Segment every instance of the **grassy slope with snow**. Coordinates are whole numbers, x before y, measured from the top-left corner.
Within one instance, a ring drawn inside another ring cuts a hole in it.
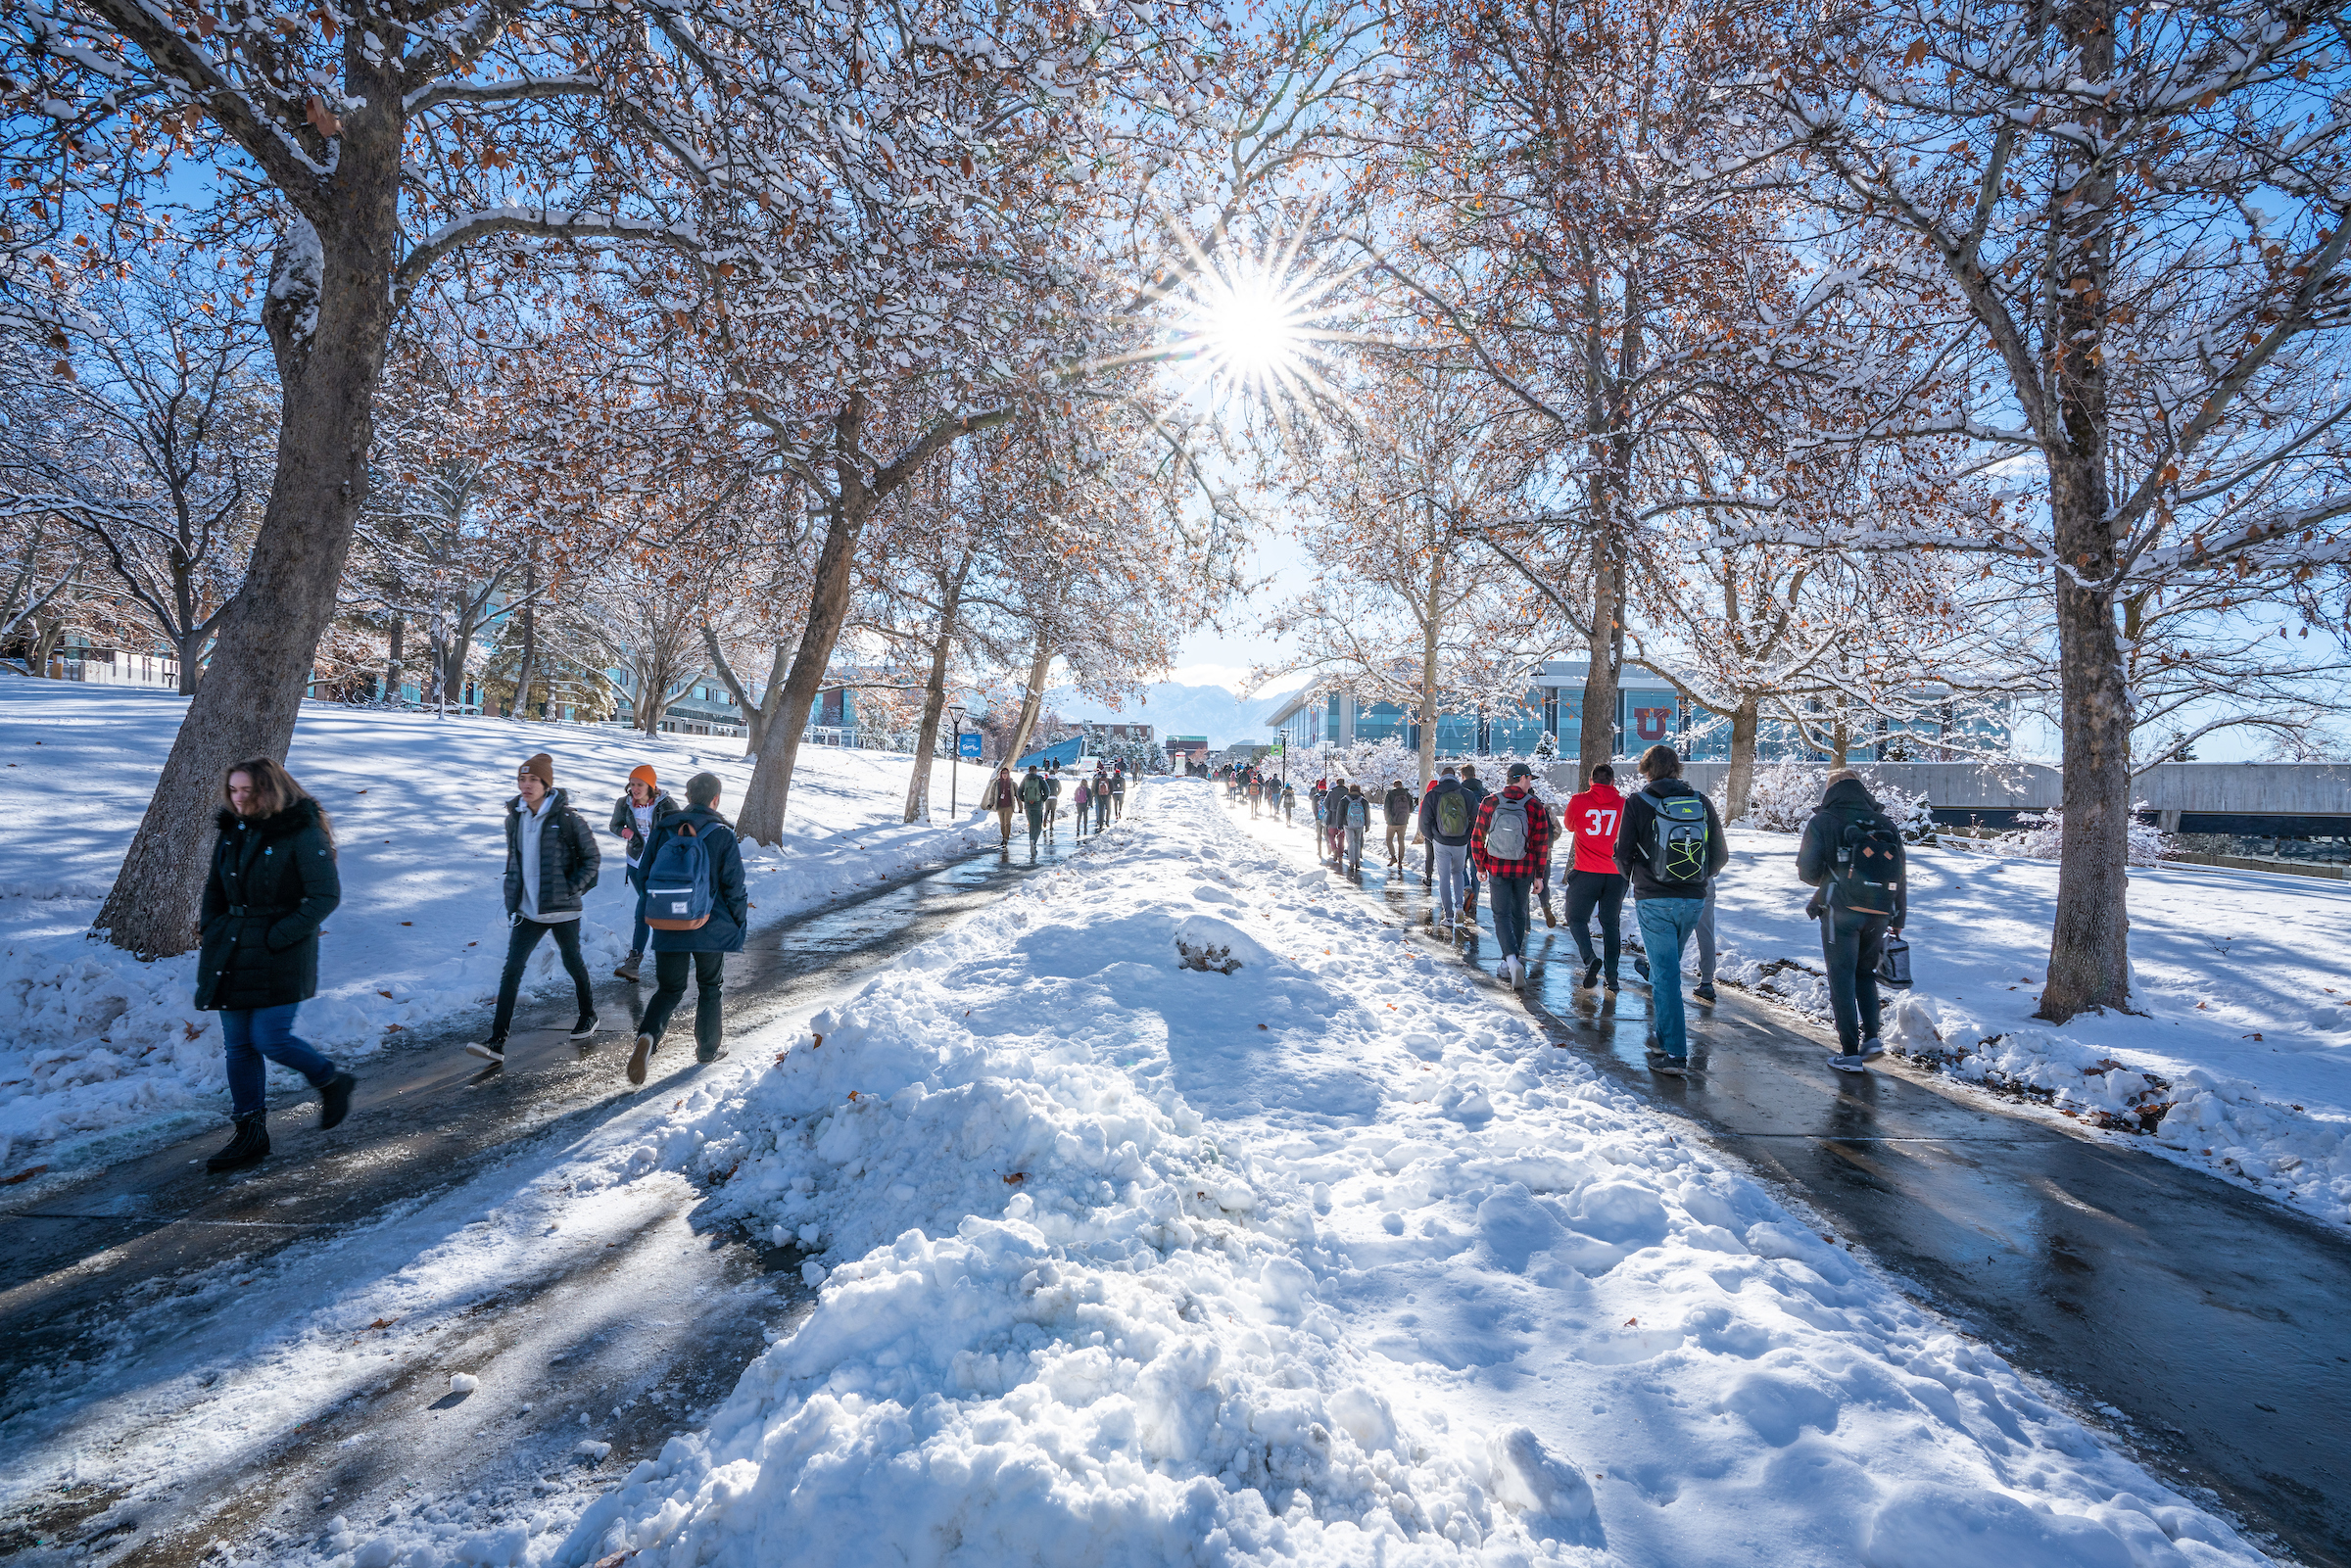
[[[2211,1169],[2339,1223],[2351,1222],[2351,884],[2284,876],[2218,873],[2176,867],[2134,868],[2130,874],[2131,943],[2138,1015],[2084,1015],[2057,1028],[2035,1018],[2052,923],[2057,870],[2054,863],[1914,845],[1910,859],[1914,991],[1888,1029],[1895,1049],[1951,1058],[1957,1075],[2052,1091],[2059,1107],[2087,1116],[2128,1114],[2135,1104],[2169,1104],[2155,1141],[2174,1157]],[[1817,927],[1800,914],[1807,892],[1794,878],[1796,835],[1733,831],[1734,859],[1718,893],[1723,978],[1760,988],[1819,1018],[1827,1015]],[[1766,976],[1762,968],[1784,958],[1804,966]]]
[[[168,693],[0,677],[0,809],[15,827],[0,842],[0,1175],[39,1164],[71,1164],[80,1141],[133,1127],[156,1131],[222,1112],[217,1018],[192,1010],[193,955],[145,966],[84,935],[141,816],[186,703]],[[649,760],[681,800],[686,778],[705,768],[726,780],[728,808],[750,777],[738,741],[418,714],[384,714],[312,703],[303,709],[288,764],[335,820],[345,901],[324,927],[319,997],[302,1011],[302,1034],[342,1061],[360,1061],[397,1035],[492,1000],[504,944],[503,814],[517,764],[542,748],[554,756],[556,780],[595,828],[605,859],[582,927],[593,971],[606,974],[628,945],[630,906],[619,843],[602,831],[631,767]],[[792,839],[773,851],[745,846],[756,921],[774,919],[978,843],[966,830],[898,824],[912,759],[899,754],[803,750],[790,805]],[[532,989],[565,985],[552,942],[543,942],[527,980]],[[934,822],[945,823],[943,767]],[[965,812],[978,780],[964,769]],[[300,1082],[272,1068],[273,1086]]]
[[[1996,1357],[1913,1307],[1865,1265],[1541,1037],[1464,973],[1228,820],[1203,784],[1150,784],[1118,827],[976,920],[913,952],[783,1046],[702,1085],[577,1183],[584,1194],[678,1167],[714,1188],[713,1212],[825,1250],[815,1315],[751,1365],[706,1432],[678,1437],[534,1559],[585,1565],[623,1550],[677,1564],[832,1563],[1512,1562],[2217,1564],[2260,1561],[2253,1549],[2048,1404]],[[368,1561],[416,1546],[413,1525],[350,1548]],[[1232,974],[1182,967],[1183,948],[1241,960]]]

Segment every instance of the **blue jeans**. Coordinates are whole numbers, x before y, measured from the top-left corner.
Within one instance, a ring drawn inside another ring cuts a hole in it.
[[[1491,918],[1502,956],[1523,959],[1530,920],[1529,900],[1534,884],[1534,879],[1497,876],[1489,879],[1491,893]]]
[[[241,1117],[264,1111],[265,1058],[302,1074],[313,1088],[322,1087],[336,1075],[333,1064],[292,1033],[299,1003],[260,1009],[222,1011],[221,1021],[225,1046],[225,1070],[232,1101],[232,1116]]]
[[[1637,900],[1636,913],[1651,973],[1653,1022],[1660,1048],[1666,1056],[1679,1060],[1688,1055],[1684,1002],[1681,991],[1681,956],[1702,917],[1705,902],[1700,898],[1655,897]]]

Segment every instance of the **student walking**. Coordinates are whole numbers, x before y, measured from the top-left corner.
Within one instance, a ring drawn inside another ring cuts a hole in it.
[[[1075,784],[1073,795],[1075,811],[1075,835],[1080,839],[1085,835],[1089,822],[1089,813],[1092,797],[1089,783],[1080,777]]]
[[[1651,974],[1652,1014],[1660,1056],[1654,1069],[1663,1075],[1684,1076],[1688,1069],[1688,1042],[1681,987],[1681,956],[1703,911],[1706,883],[1728,861],[1727,841],[1713,804],[1683,781],[1681,758],[1671,746],[1650,746],[1640,761],[1645,786],[1627,799],[1614,854],[1617,869],[1628,877]]]
[[[1045,782],[1036,765],[1031,764],[1019,787],[1019,794],[1027,818],[1030,849],[1033,861],[1039,836],[1044,825],[1046,805],[1049,798]]]
[[[1474,823],[1476,811],[1486,797],[1487,791],[1479,778],[1474,764],[1463,762],[1460,769],[1461,786],[1467,797]],[[1470,923],[1474,926],[1479,886],[1478,877],[1473,864],[1466,869],[1464,879],[1463,909]]]
[[[1805,827],[1798,854],[1799,879],[1816,889],[1805,913],[1820,920],[1824,964],[1840,1053],[1832,1062],[1841,1072],[1863,1073],[1866,1061],[1884,1054],[1880,1033],[1882,1013],[1876,975],[1887,932],[1900,933],[1906,921],[1906,854],[1899,832],[1850,769],[1832,773],[1822,801]]]
[[[1284,825],[1290,825],[1293,820],[1296,803],[1296,793],[1294,787],[1285,782],[1280,787],[1280,799]]]
[[[1000,762],[998,770],[984,793],[984,806],[994,811],[999,818],[1000,847],[1009,850],[1012,818],[1019,801],[1019,786],[1011,776],[1009,762]]]
[[[1110,776],[1098,767],[1092,784],[1092,797],[1095,813],[1095,832],[1100,833],[1110,823],[1114,794]]]
[[[1475,823],[1475,809],[1453,765],[1447,765],[1422,802],[1419,815],[1419,832],[1433,846],[1434,890],[1430,924],[1442,922],[1450,927],[1465,916],[1463,885],[1471,831]]]
[[[1370,820],[1370,803],[1364,794],[1360,784],[1350,783],[1344,805],[1343,837],[1346,869],[1350,875],[1360,874],[1364,842]]]
[[[569,805],[566,791],[554,788],[552,758],[542,752],[527,760],[516,773],[517,794],[507,802],[505,832],[507,851],[503,892],[511,929],[490,1035],[466,1047],[467,1053],[495,1062],[504,1062],[506,1040],[525,965],[542,938],[552,933],[565,970],[574,983],[579,1015],[569,1037],[577,1041],[592,1037],[598,1026],[589,973],[581,952],[578,934],[584,896],[598,881],[600,857],[587,821]]]
[[[271,1152],[265,1125],[265,1059],[301,1073],[320,1097],[319,1127],[329,1130],[345,1119],[357,1080],[293,1033],[299,1005],[316,992],[319,927],[341,901],[331,819],[281,766],[268,758],[236,764],[224,774],[216,838],[200,905],[200,951],[195,1008],[220,1013],[233,1129],[230,1142],[207,1160],[207,1169],[219,1174],[258,1165]]]
[[[1388,865],[1401,870],[1407,845],[1407,837],[1415,812],[1415,796],[1398,781],[1392,781],[1382,800],[1385,828],[1385,847]]]
[[[1326,836],[1330,860],[1334,866],[1345,867],[1345,839],[1350,814],[1350,795],[1348,786],[1334,784],[1326,803]]]
[[[1604,979],[1608,991],[1617,991],[1621,946],[1621,908],[1629,883],[1616,865],[1615,848],[1623,817],[1624,801],[1614,786],[1613,767],[1603,762],[1592,770],[1588,787],[1568,800],[1564,822],[1572,834],[1573,850],[1566,885],[1566,919],[1583,966],[1579,988],[1589,989]],[[1599,916],[1604,951],[1596,955],[1589,928],[1596,910]]]
[[[722,991],[725,954],[744,948],[748,904],[739,841],[731,824],[718,812],[722,781],[705,771],[688,781],[688,808],[665,823],[648,849],[644,905],[652,933],[657,987],[648,1005],[625,1071],[631,1085],[645,1082],[648,1060],[658,1047],[676,1006],[683,999],[690,969],[696,986],[696,1058],[705,1065],[725,1056]]]
[[[1514,989],[1522,987],[1526,976],[1524,950],[1528,932],[1530,896],[1536,879],[1547,872],[1552,841],[1552,824],[1549,810],[1531,791],[1532,769],[1523,762],[1510,766],[1503,790],[1482,800],[1469,844],[1477,867],[1488,877],[1493,895],[1492,920],[1502,957],[1498,976]]]
[[[648,763],[632,770],[627,789],[615,804],[607,830],[622,839],[627,863],[624,878],[633,894],[642,890],[642,856],[655,827],[679,809],[673,798],[659,789],[656,770]],[[640,979],[641,963],[649,937],[641,914],[634,921],[630,951],[614,974],[635,983]]]
[[[1111,802],[1114,819],[1123,820],[1123,813],[1128,784],[1127,777],[1123,765],[1114,770],[1111,779]]]
[[[1057,762],[1048,762],[1044,778],[1045,798],[1044,811],[1045,839],[1049,843],[1056,841],[1059,799],[1063,790]]]

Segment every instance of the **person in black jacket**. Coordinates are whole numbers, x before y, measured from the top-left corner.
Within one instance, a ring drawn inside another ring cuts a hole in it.
[[[258,759],[237,764],[225,774],[218,834],[201,902],[197,1009],[220,1012],[234,1130],[231,1141],[206,1163],[216,1173],[246,1168],[267,1157],[264,1058],[300,1072],[320,1093],[320,1127],[331,1128],[345,1119],[356,1080],[292,1033],[299,1004],[316,994],[319,927],[341,900],[330,819],[277,762]]]
[[[567,794],[553,786],[552,756],[540,752],[516,771],[517,794],[507,802],[505,829],[507,850],[503,892],[511,929],[492,1026],[488,1038],[465,1047],[469,1054],[502,1063],[525,964],[543,936],[553,933],[564,968],[575,986],[579,1017],[569,1037],[577,1041],[592,1037],[598,1028],[591,979],[580,946],[579,929],[584,894],[598,883],[600,857],[589,823],[569,805]]]
[[[1658,1072],[1678,1077],[1687,1071],[1688,1042],[1681,983],[1681,956],[1703,913],[1707,883],[1728,862],[1730,849],[1715,806],[1682,780],[1682,761],[1672,746],[1651,745],[1640,761],[1645,786],[1626,798],[1622,824],[1614,848],[1615,865],[1628,878],[1636,903],[1636,916],[1650,969],[1653,1021],[1661,1059],[1654,1065]],[[1704,842],[1703,868],[1696,877],[1666,879],[1657,875],[1652,863],[1658,832],[1658,805],[1667,800],[1695,795],[1703,804]]]
[[[632,890],[641,890],[644,852],[659,823],[680,809],[674,799],[659,787],[657,771],[648,763],[632,770],[628,788],[616,801],[607,830],[622,840],[627,863],[625,878]],[[641,917],[634,925],[630,952],[615,972],[616,977],[638,982],[649,933]]]
[[[737,833],[717,810],[722,781],[705,771],[688,781],[688,809],[665,822],[647,851],[648,875],[665,842],[684,833],[701,839],[707,861],[712,906],[705,922],[695,929],[652,928],[657,989],[647,1007],[626,1070],[632,1085],[645,1082],[648,1059],[656,1049],[677,1004],[683,999],[690,966],[697,988],[696,1021],[696,1061],[707,1064],[725,1055],[722,999],[725,953],[743,950],[747,921],[747,890]]]
[[[1479,807],[1489,792],[1478,777],[1474,764],[1463,762],[1460,770],[1461,787],[1467,796],[1473,822]],[[1465,921],[1474,928],[1479,885],[1478,873],[1473,863],[1465,863],[1464,893],[1462,910]]]
[[[1819,890],[1808,903],[1807,914],[1820,920],[1827,984],[1841,1052],[1832,1065],[1846,1072],[1863,1072],[1866,1061],[1884,1054],[1879,1036],[1882,1014],[1876,976],[1888,931],[1900,932],[1906,920],[1906,858],[1899,832],[1851,770],[1832,772],[1824,797],[1804,829],[1797,857],[1799,879]],[[1891,858],[1891,874],[1865,871],[1860,877],[1839,875],[1867,850]]]

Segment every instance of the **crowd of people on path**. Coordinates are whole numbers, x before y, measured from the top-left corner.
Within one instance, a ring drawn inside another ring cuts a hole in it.
[[[1056,839],[1064,774],[1059,761],[1029,764],[1024,775],[1015,780],[1010,761],[1000,762],[996,773],[983,791],[982,807],[998,815],[1001,850],[1010,852],[1016,812],[1026,819],[1031,859],[1035,859],[1039,842],[1052,843]],[[1071,774],[1075,782],[1069,790],[1077,838],[1103,832],[1123,816],[1129,781],[1123,758],[1109,763],[1097,761],[1091,775]]]
[[[1617,993],[1626,942],[1621,914],[1629,893],[1640,941],[1632,967],[1653,997],[1651,1067],[1667,1077],[1690,1072],[1688,1021],[1682,993],[1685,956],[1695,944],[1697,963],[1692,998],[1710,1005],[1717,1000],[1716,892],[1731,857],[1724,826],[1713,803],[1686,782],[1679,752],[1659,743],[1640,757],[1638,787],[1620,793],[1612,764],[1594,766],[1580,791],[1559,804],[1541,799],[1530,763],[1510,764],[1501,789],[1489,791],[1472,763],[1445,764],[1417,796],[1399,779],[1374,796],[1359,781],[1317,779],[1309,789],[1318,858],[1348,876],[1361,874],[1365,836],[1375,816],[1385,829],[1383,855],[1391,871],[1406,876],[1410,839],[1423,846],[1422,881],[1431,890],[1430,924],[1454,935],[1473,934],[1482,885],[1499,953],[1496,977],[1513,989],[1524,987],[1533,909],[1554,928],[1555,845],[1568,845],[1557,878],[1580,967],[1577,988]],[[1837,770],[1801,838],[1795,870],[1813,891],[1805,913],[1820,922],[1827,985],[1839,1046],[1831,1065],[1857,1073],[1883,1053],[1881,978],[1906,921],[1906,860],[1900,832],[1851,770]],[[1234,795],[1250,799],[1254,818],[1264,789],[1288,800],[1286,783],[1254,781],[1236,767]]]
[[[334,1128],[347,1117],[357,1080],[294,1033],[299,1007],[316,994],[320,927],[342,899],[331,817],[280,764],[266,758],[236,763],[224,774],[216,836],[199,910],[198,1010],[220,1012],[233,1129],[230,1142],[206,1162],[216,1173],[247,1169],[269,1156],[264,1090],[267,1061],[300,1072],[319,1095],[319,1127]],[[655,977],[623,1070],[631,1085],[642,1085],[691,981],[696,991],[696,1060],[706,1065],[726,1056],[722,992],[726,955],[744,948],[749,906],[740,842],[721,811],[722,782],[706,771],[688,779],[681,807],[649,764],[634,769],[605,825],[622,849],[633,909],[632,947],[614,974],[636,984],[649,953]],[[568,1037],[584,1045],[600,1031],[579,932],[587,896],[599,883],[602,861],[595,831],[555,781],[552,756],[540,752],[519,765],[504,814],[505,848],[503,892],[508,938],[490,1027],[466,1052],[503,1066],[524,971],[542,941],[552,938],[574,990],[578,1014]]]

